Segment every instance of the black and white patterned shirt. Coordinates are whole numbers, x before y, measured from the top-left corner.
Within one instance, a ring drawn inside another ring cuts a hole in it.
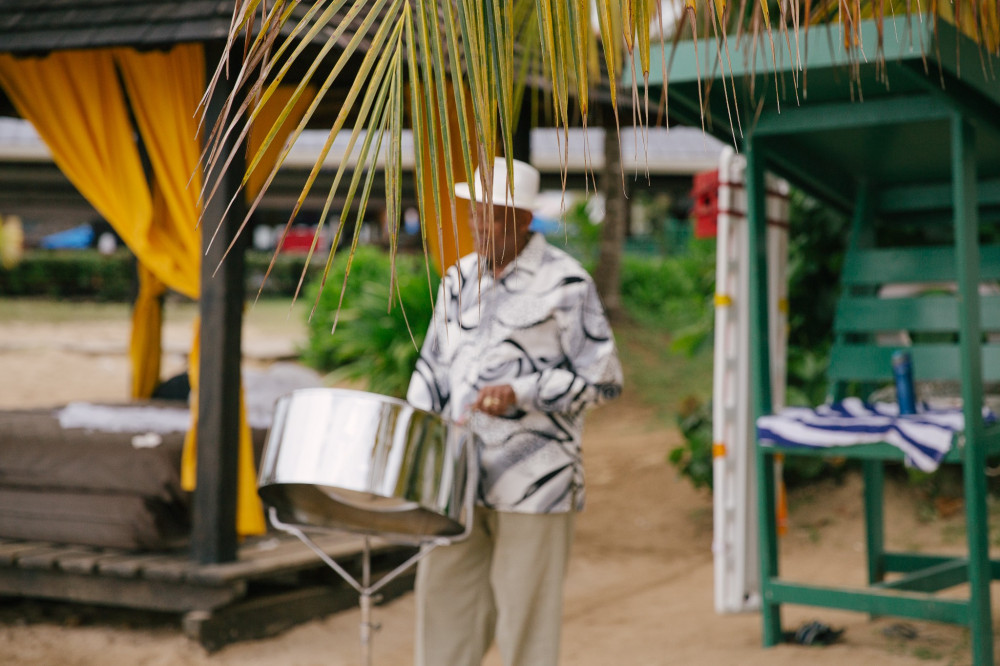
[[[517,257],[496,280],[487,269],[479,278],[479,256],[471,253],[447,271],[440,288],[431,324],[406,397],[414,406],[438,413],[452,421],[467,419],[481,441],[478,502],[496,510],[526,513],[554,513],[581,509],[584,501],[584,480],[580,440],[584,409],[620,395],[623,380],[613,336],[591,278],[573,257],[549,245],[541,234],[535,234]],[[467,410],[484,386],[511,384],[517,397],[517,405],[501,418]]]

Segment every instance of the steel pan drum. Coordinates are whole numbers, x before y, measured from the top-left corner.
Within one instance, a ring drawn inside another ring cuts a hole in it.
[[[360,391],[322,388],[296,390],[278,400],[262,458],[257,490],[265,503],[275,508],[281,521],[374,534],[419,537],[453,536],[464,532],[463,502],[472,475],[468,447],[469,431],[398,399]]]

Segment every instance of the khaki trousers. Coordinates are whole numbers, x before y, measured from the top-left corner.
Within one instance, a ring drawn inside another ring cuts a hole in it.
[[[478,666],[495,637],[504,665],[509,666],[557,666],[562,614],[563,586],[572,538],[574,513],[544,514],[519,514],[476,507],[470,537],[462,542],[437,548],[418,563],[415,587],[416,609],[415,666]]]

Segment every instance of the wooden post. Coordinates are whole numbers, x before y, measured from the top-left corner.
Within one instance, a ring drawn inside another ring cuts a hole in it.
[[[765,158],[759,141],[750,136],[745,140],[748,241],[749,281],[748,300],[749,326],[750,386],[752,393],[752,425],[760,415],[769,414],[772,407],[771,399],[767,267],[767,241]],[[781,625],[780,606],[772,602],[769,587],[778,574],[778,558],[774,459],[765,449],[757,444],[755,427],[751,425],[750,439],[754,448],[757,467],[758,520],[761,578],[763,641],[765,646],[774,646],[781,641]]]
[[[951,122],[951,148],[953,215],[955,238],[955,263],[958,270],[960,339],[962,380],[961,388],[965,425],[964,436],[965,440],[963,473],[968,553],[969,611],[972,662],[986,666],[993,663],[994,652],[990,586],[992,577],[989,547],[989,516],[987,506],[986,462],[982,413],[983,399],[982,344],[979,288],[980,282],[979,221],[977,198],[977,169],[975,134],[973,128],[961,112],[954,110]]]
[[[205,203],[202,227],[204,253],[202,258],[200,311],[201,325],[198,406],[197,486],[194,494],[191,554],[193,560],[204,564],[234,561],[237,549],[236,516],[242,309],[244,298],[244,259],[242,242],[222,261],[223,256],[245,214],[244,197],[238,196],[223,220],[225,209],[239,185],[244,168],[243,151],[239,150],[222,178],[222,184],[213,198]],[[206,124],[210,127],[221,112],[223,100],[230,90],[221,80],[209,105]],[[206,65],[210,73],[220,56],[217,50],[206,48]],[[209,243],[220,221],[222,225],[210,248]],[[216,175],[206,173],[206,189]],[[232,146],[227,143],[226,154]]]

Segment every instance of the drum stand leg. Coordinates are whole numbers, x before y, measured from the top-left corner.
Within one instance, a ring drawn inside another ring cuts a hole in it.
[[[373,590],[371,586],[370,545],[370,538],[366,535],[363,540],[362,577],[360,596],[359,600],[361,617],[360,632],[360,638],[362,662],[365,666],[372,666],[372,654],[371,643],[374,632],[378,630],[379,626],[372,623]]]
[[[372,622],[372,605],[377,592],[427,555],[437,546],[452,543],[453,539],[441,538],[426,541],[421,544],[419,551],[406,560],[373,584],[371,582],[371,545],[369,536],[364,536],[362,556],[362,581],[358,581],[337,562],[325,552],[301,529],[294,525],[284,523],[278,519],[276,510],[272,506],[268,512],[271,523],[278,529],[295,536],[314,552],[317,556],[358,592],[361,615],[360,634],[362,661],[363,666],[372,666],[372,655],[371,644],[374,633],[380,627]]]

